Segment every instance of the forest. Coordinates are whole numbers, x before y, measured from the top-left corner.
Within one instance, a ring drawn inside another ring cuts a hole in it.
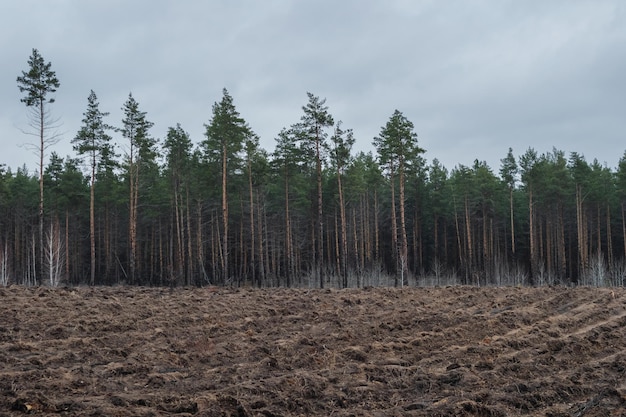
[[[354,152],[354,132],[331,113],[325,99],[307,92],[300,120],[289,121],[275,138],[275,150],[268,151],[259,146],[259,138],[237,110],[234,99],[226,89],[207,115],[205,137],[195,143],[182,126],[174,123],[163,139],[152,136],[149,116],[131,93],[122,107],[124,118],[118,122],[108,120],[93,90],[88,96],[80,130],[71,138],[75,155],[63,157],[54,152],[53,94],[61,83],[35,48],[27,69],[17,80],[38,145],[39,167],[31,172],[25,165],[15,171],[0,165],[0,285],[103,285],[182,286],[231,285],[237,286],[342,287],[425,285],[575,285],[623,286],[626,282],[626,152],[615,169],[557,149],[541,154],[530,147],[517,157],[510,148],[496,169],[477,159],[472,166],[444,167],[436,158],[428,163],[418,142],[417,128],[398,110],[393,111],[376,138],[357,138],[372,141],[375,153]]]

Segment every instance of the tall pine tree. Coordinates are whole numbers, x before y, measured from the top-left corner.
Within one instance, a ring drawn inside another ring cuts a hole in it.
[[[227,90],[223,88],[223,96],[221,102],[213,104],[211,121],[206,127],[206,139],[202,144],[207,158],[210,162],[219,163],[221,167],[221,215],[222,223],[220,260],[223,283],[229,281],[231,269],[229,262],[229,212],[228,183],[229,175],[241,162],[241,155],[246,139],[252,134],[250,129],[236,109],[232,98]]]
[[[322,171],[324,159],[324,152],[327,146],[327,140],[328,134],[326,129],[334,124],[333,116],[329,113],[326,103],[326,99],[321,99],[309,92],[307,94],[309,100],[306,106],[303,107],[304,114],[299,125],[299,134],[305,145],[309,147],[314,151],[315,158],[317,193],[317,210],[316,227],[314,243],[316,268],[319,279],[320,287],[323,288],[325,279],[323,264],[324,254],[323,194],[322,185]]]
[[[383,166],[387,166],[392,193],[392,220],[395,220],[395,177],[398,176],[399,188],[399,199],[400,225],[398,231],[396,222],[392,221],[393,242],[398,246],[397,251],[397,264],[400,271],[401,285],[403,285],[408,265],[408,244],[405,209],[405,196],[406,176],[412,164],[420,154],[426,152],[417,145],[417,135],[414,131],[414,125],[399,110],[395,110],[387,123],[381,130],[379,136],[374,139],[374,145],[378,151],[380,162]]]
[[[87,109],[84,114],[83,124],[76,136],[72,141],[74,145],[74,150],[80,155],[85,156],[88,160],[90,171],[90,284],[95,285],[96,261],[95,211],[95,189],[96,175],[101,157],[105,156],[109,148],[112,137],[105,133],[113,128],[104,123],[104,118],[110,113],[104,113],[99,110],[99,104],[96,95],[93,90],[89,94]]]
[[[139,103],[129,93],[129,97],[122,108],[124,115],[121,131],[123,137],[128,140],[127,156],[129,191],[129,263],[130,276],[128,277],[133,284],[137,284],[138,250],[137,234],[140,180],[140,172],[142,166],[153,161],[156,155],[156,140],[149,135],[149,129],[154,125],[146,119],[146,113],[139,110]]]
[[[54,103],[55,99],[49,96],[61,85],[55,74],[51,69],[51,62],[46,63],[37,49],[33,49],[32,54],[28,61],[29,69],[27,73],[23,71],[21,76],[16,77],[20,92],[27,94],[20,100],[32,111],[29,116],[31,128],[35,129],[37,133],[29,132],[39,137],[39,144],[33,147],[38,150],[39,158],[39,183],[40,187],[39,194],[39,251],[40,269],[43,268],[44,226],[44,157],[46,148],[52,145],[58,141],[58,135],[50,132],[56,128],[56,121],[52,119],[47,105]],[[43,281],[43,269],[41,278]]]

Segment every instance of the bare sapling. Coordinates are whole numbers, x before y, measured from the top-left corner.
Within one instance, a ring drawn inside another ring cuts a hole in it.
[[[9,264],[8,249],[8,245],[4,244],[5,245],[0,246],[0,286],[6,287],[9,283]]]
[[[48,284],[52,287],[57,287],[61,282],[63,277],[65,253],[65,246],[62,240],[59,225],[55,222],[51,222],[49,230],[46,236],[45,261],[46,263],[48,279]]]

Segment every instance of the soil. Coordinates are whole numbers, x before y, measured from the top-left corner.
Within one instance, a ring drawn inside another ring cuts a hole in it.
[[[626,289],[568,288],[484,288],[466,287],[390,289],[376,288],[341,290],[191,288],[170,289],[126,287],[68,288],[22,287],[0,288],[0,416],[16,416],[26,413],[43,415],[142,416],[179,415],[234,417],[313,416],[626,416]]]

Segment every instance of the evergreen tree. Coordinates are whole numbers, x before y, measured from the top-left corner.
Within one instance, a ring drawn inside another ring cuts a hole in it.
[[[536,218],[534,204],[536,183],[539,177],[539,170],[537,169],[538,159],[537,153],[533,148],[529,148],[519,159],[519,164],[521,176],[521,180],[528,200],[528,229],[529,251],[529,256],[531,283],[538,273],[537,241],[535,232]]]
[[[379,160],[382,165],[387,167],[392,193],[392,228],[393,240],[397,255],[397,263],[400,273],[401,285],[403,285],[408,266],[408,244],[405,209],[405,197],[406,175],[412,164],[420,154],[426,152],[417,145],[417,135],[414,131],[414,125],[400,111],[395,110],[386,125],[382,128],[379,136],[374,139],[374,144],[379,155]],[[397,174],[399,182],[399,196],[400,226],[399,231],[395,217],[395,178]]]
[[[188,280],[182,280],[187,266],[191,267],[194,261],[190,258],[192,254],[188,251],[191,229],[184,225],[189,225],[189,186],[191,171],[190,166],[192,158],[192,143],[188,134],[178,123],[175,128],[170,127],[164,142],[166,171],[170,186],[171,204],[173,210],[174,232],[170,246],[175,248],[175,261],[169,267],[172,278],[175,282],[189,284],[191,279],[189,271]]]
[[[474,282],[475,275],[476,255],[474,244],[475,238],[472,226],[472,198],[475,194],[474,189],[473,173],[471,169],[464,165],[459,165],[452,170],[450,177],[454,210],[454,219],[457,248],[456,262],[463,272],[463,284],[478,284],[478,282]]]
[[[507,185],[509,192],[510,214],[511,251],[514,258],[516,251],[515,240],[514,206],[513,199],[513,194],[517,180],[517,177],[519,170],[515,157],[514,157],[512,148],[509,148],[507,156],[501,160],[500,176],[501,176],[503,182]]]
[[[213,105],[211,122],[206,126],[206,139],[202,144],[208,160],[220,163],[221,169],[221,217],[222,221],[220,261],[222,276],[222,282],[226,283],[230,280],[231,267],[229,263],[229,212],[228,183],[229,175],[235,168],[240,166],[241,154],[245,141],[252,133],[250,129],[234,106],[233,99],[225,88],[223,90],[223,96],[221,101]]]
[[[99,111],[99,105],[96,94],[91,90],[88,100],[87,110],[83,113],[84,117],[82,121],[83,125],[78,132],[76,137],[71,141],[74,145],[74,149],[79,155],[87,157],[90,170],[90,259],[90,284],[95,285],[96,265],[96,246],[95,223],[95,189],[96,175],[101,158],[107,155],[103,155],[110,147],[110,142],[112,138],[106,132],[112,128],[104,123],[104,118],[110,114]]]
[[[367,153],[359,152],[350,162],[345,171],[345,200],[354,204],[358,203],[358,207],[353,206],[352,215],[352,244],[358,281],[358,286],[365,285],[364,279],[367,272],[373,273],[381,267],[382,259],[380,245],[380,226],[379,218],[381,189],[384,185],[384,179],[380,171],[379,166],[371,152]]]
[[[87,184],[84,176],[79,167],[80,161],[76,159],[68,157],[64,159],[53,151],[44,172],[44,178],[46,193],[45,199],[49,202],[47,212],[49,219],[49,224],[46,229],[45,240],[44,272],[50,285],[57,285],[63,279],[70,283],[77,283],[84,275],[84,264],[83,260],[88,258],[86,249],[89,246],[84,244],[84,211],[87,192]]]
[[[476,228],[481,231],[480,239],[474,240],[477,265],[483,276],[485,281],[478,284],[492,284],[497,283],[494,278],[495,264],[495,257],[493,244],[494,240],[494,220],[496,216],[496,205],[500,183],[497,177],[495,176],[486,162],[476,160],[472,170],[473,179],[472,180],[474,193],[471,212],[475,215],[477,221],[480,225]]]
[[[28,61],[29,68],[28,72],[22,71],[22,75],[17,77],[19,91],[27,94],[20,100],[33,111],[29,115],[31,127],[36,131],[35,135],[39,137],[39,144],[33,147],[38,150],[39,158],[39,182],[40,186],[39,197],[39,253],[40,265],[43,265],[44,227],[44,182],[43,178],[45,149],[58,141],[58,134],[50,134],[50,130],[56,129],[56,121],[52,119],[47,105],[54,103],[55,99],[49,96],[59,88],[60,84],[54,71],[51,70],[51,62],[46,63],[37,49],[33,49],[31,56]]]
[[[445,265],[448,252],[446,249],[448,247],[446,237],[446,218],[449,210],[448,206],[450,197],[448,193],[448,170],[435,158],[432,162],[429,171],[429,197],[432,216],[433,228],[433,256],[431,268],[435,271],[436,279],[440,277],[442,261]],[[442,246],[441,242],[442,237],[444,242]]]
[[[340,213],[341,233],[340,258],[340,274],[342,277],[344,288],[348,286],[348,244],[347,231],[346,208],[342,178],[347,165],[349,164],[351,156],[351,149],[355,141],[352,130],[342,130],[342,121],[339,121],[335,127],[335,131],[331,139],[333,145],[331,149],[331,159],[336,170],[339,204]]]
[[[245,155],[245,164],[247,173],[248,185],[248,204],[249,234],[250,238],[248,249],[250,256],[250,261],[249,266],[245,265],[243,269],[247,271],[246,275],[250,275],[252,284],[260,285],[264,277],[262,225],[258,220],[260,216],[255,214],[258,205],[255,205],[255,190],[263,185],[267,167],[267,157],[264,151],[260,148],[259,137],[255,134],[249,134],[244,143]],[[258,201],[259,197],[257,192],[256,200]],[[261,274],[257,278],[257,272]]]
[[[138,250],[137,234],[140,180],[141,167],[146,168],[153,163],[156,156],[156,140],[149,135],[149,129],[154,125],[146,119],[146,113],[139,110],[139,103],[129,93],[129,97],[122,108],[124,115],[121,131],[123,137],[128,140],[127,163],[129,190],[129,257],[130,283],[137,284]]]
[[[272,162],[277,177],[282,178],[283,184],[283,193],[276,193],[283,196],[285,202],[281,205],[284,218],[282,228],[284,231],[284,274],[286,281],[286,285],[290,286],[293,282],[297,267],[294,240],[294,231],[292,225],[292,216],[291,203],[294,199],[292,191],[302,157],[301,151],[298,147],[298,138],[292,129],[282,129],[276,139],[276,144]]]
[[[317,190],[317,210],[316,227],[314,231],[314,243],[316,271],[319,277],[320,288],[323,288],[325,279],[323,263],[324,255],[324,238],[322,172],[324,157],[324,151],[327,146],[326,142],[328,135],[326,129],[334,124],[333,118],[328,111],[328,106],[326,106],[326,99],[322,99],[307,91],[308,100],[307,105],[302,107],[304,114],[298,127],[300,137],[304,145],[310,148],[314,154]]]
[[[95,189],[94,193],[98,196],[96,209],[98,217],[97,227],[99,231],[101,250],[96,252],[100,259],[98,264],[102,265],[100,272],[104,279],[99,282],[103,283],[118,283],[122,280],[121,276],[123,272],[118,258],[120,235],[121,212],[127,208],[127,199],[126,192],[119,176],[120,164],[118,160],[119,156],[116,152],[113,144],[109,143],[100,148],[99,162],[97,167]]]

